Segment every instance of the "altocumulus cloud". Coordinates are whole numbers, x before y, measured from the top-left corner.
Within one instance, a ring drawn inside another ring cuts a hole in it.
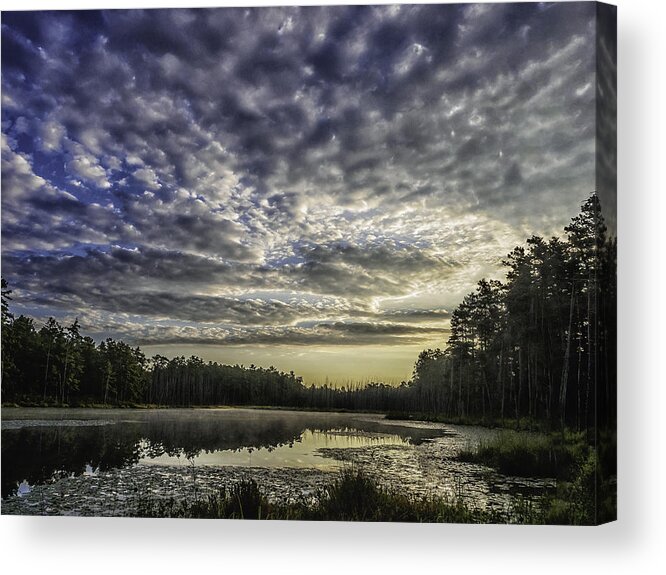
[[[445,339],[449,311],[482,275],[497,273],[500,257],[528,233],[556,233],[594,187],[594,6],[588,3],[364,6],[2,13],[2,272],[16,291],[16,306],[37,315],[82,316],[95,334],[115,334],[137,342],[224,344],[418,344]]]

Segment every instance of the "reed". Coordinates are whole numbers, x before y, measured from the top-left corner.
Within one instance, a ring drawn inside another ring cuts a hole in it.
[[[466,449],[457,456],[462,461],[482,464],[491,467],[504,474],[525,477],[549,477],[559,479],[570,479],[578,469],[589,453],[589,448],[582,433],[567,433],[538,434],[502,431],[494,439],[481,443],[477,449]]]

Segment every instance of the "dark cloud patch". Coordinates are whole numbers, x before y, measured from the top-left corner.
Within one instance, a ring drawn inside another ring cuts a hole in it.
[[[87,293],[95,289],[120,290],[125,289],[128,297],[137,292],[154,289],[158,286],[167,286],[175,291],[181,289],[191,292],[195,286],[218,283],[243,287],[262,283],[252,275],[262,273],[249,267],[226,263],[201,256],[178,252],[147,249],[128,249],[113,247],[107,250],[85,248],[81,254],[60,253],[27,255],[20,253],[3,255],[3,272],[10,277],[21,278],[14,284],[21,289],[56,295],[61,292],[74,293],[85,299]],[[228,277],[228,283],[223,282]]]
[[[406,326],[399,324],[384,326],[369,324],[336,324],[319,325],[313,328],[269,328],[247,329],[241,332],[230,330],[211,328],[207,329],[168,327],[153,327],[143,328],[143,333],[133,335],[136,342],[141,345],[191,344],[225,346],[256,345],[385,345],[409,345],[430,341],[434,338],[444,337],[448,330],[442,329],[430,329]]]
[[[286,274],[299,288],[320,293],[360,296],[385,295],[400,295],[407,292],[420,282],[424,283],[433,278],[446,276],[450,270],[455,268],[456,264],[432,253],[425,249],[418,249],[412,246],[402,246],[389,243],[361,246],[342,242],[326,244],[300,246],[295,253],[301,261],[285,266],[284,270]]]
[[[504,184],[507,186],[516,186],[522,183],[523,181],[522,173],[518,164],[514,162],[510,166],[507,170],[504,175]]]
[[[357,335],[393,335],[397,336],[404,335],[425,334],[442,333],[446,330],[440,328],[424,327],[418,327],[409,325],[392,323],[366,323],[368,322],[352,323],[337,322],[332,324],[320,324],[316,327],[325,331],[339,332],[343,334],[354,336]]]
[[[168,250],[112,247],[108,249],[82,247],[80,253],[72,254],[67,252],[27,255],[23,252],[8,253],[3,256],[3,267],[8,276],[22,278],[15,285],[28,291],[75,293],[83,299],[101,286],[108,286],[104,293],[126,290],[128,300],[142,292],[163,292],[160,287],[167,286],[174,290],[183,290],[190,294],[199,287],[209,290],[220,289],[227,292],[277,289],[284,291],[339,295],[354,299],[377,295],[401,295],[419,283],[426,284],[432,277],[442,277],[457,265],[425,250],[388,244],[364,247],[345,244],[322,244],[298,248],[295,255],[296,263],[257,265]],[[211,309],[210,318],[213,322],[215,312]]]
[[[442,321],[450,319],[451,315],[450,311],[441,308],[439,309],[401,309],[384,311],[379,314],[382,317],[388,319],[398,320],[402,322],[421,322]]]
[[[194,323],[211,323],[242,326],[267,325],[287,325],[310,319],[355,315],[368,312],[352,307],[349,302],[328,298],[319,298],[315,301],[294,297],[285,300],[198,295],[179,292],[129,292],[123,288],[75,290],[65,286],[55,295],[43,293],[22,298],[23,305],[57,308],[65,310],[90,308],[112,314],[127,314],[146,318],[150,320],[180,320]]]
[[[99,307],[112,312],[121,312],[148,317],[171,318],[195,322],[232,323],[242,325],[289,324],[305,318],[326,315],[344,313],[345,309],[340,309],[332,305],[327,309],[300,301],[282,302],[274,300],[243,299],[222,297],[159,293],[133,294],[131,299],[120,294],[104,294],[99,301]]]

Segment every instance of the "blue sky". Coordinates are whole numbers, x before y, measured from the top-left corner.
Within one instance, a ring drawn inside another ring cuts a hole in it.
[[[419,349],[445,346],[450,312],[481,277],[501,276],[501,257],[531,234],[558,234],[594,187],[595,80],[594,7],[592,3],[455,5],[47,12],[2,12],[2,273],[15,291],[14,312],[27,312],[42,321],[52,314],[66,322],[78,317],[87,335],[120,337],[151,352],[194,353],[207,359],[271,365],[304,374],[309,381],[380,378],[395,381],[408,377]]]

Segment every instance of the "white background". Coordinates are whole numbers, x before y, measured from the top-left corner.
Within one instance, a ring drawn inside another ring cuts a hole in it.
[[[663,174],[666,163],[664,107],[666,100],[666,35],[664,2],[643,0],[618,0],[619,32],[619,334],[619,414],[619,522],[596,528],[365,524],[109,519],[0,517],[0,567],[7,573],[115,573],[119,570],[174,573],[205,572],[333,573],[340,575],[351,572],[414,573],[433,571],[455,573],[565,574],[572,573],[666,573],[665,487],[666,483],[664,429],[659,418],[666,410],[664,369],[664,273],[665,258],[663,238],[666,233]],[[2,10],[58,8],[183,6],[188,3],[141,0],[137,4],[125,1],[44,2],[0,0]],[[198,0],[193,5],[285,4],[291,2],[209,2]]]

